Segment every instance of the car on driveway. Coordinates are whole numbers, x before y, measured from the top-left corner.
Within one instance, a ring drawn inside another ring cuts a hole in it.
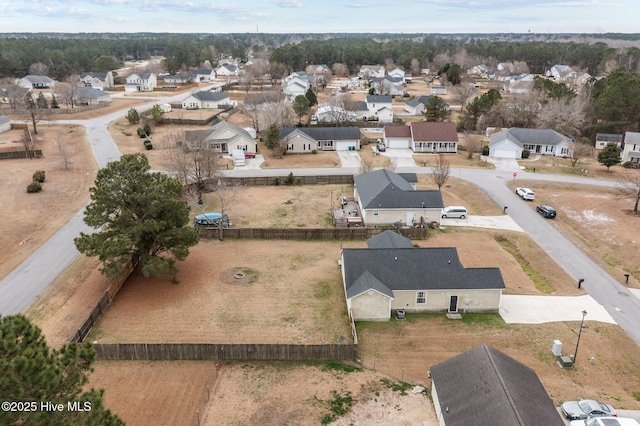
[[[441,218],[457,218],[464,219],[468,216],[468,212],[466,208],[461,206],[449,206],[442,209],[441,214]]]
[[[249,152],[245,152],[245,158],[249,159],[250,158],[254,158],[256,157],[256,153]]]
[[[380,142],[377,146],[377,150],[380,152],[384,152],[386,151],[386,147],[385,144],[381,143]]]
[[[564,402],[561,406],[562,413],[570,420],[575,420],[586,419],[592,417],[613,417],[617,416],[616,411],[611,405],[590,399],[586,399],[584,400]]]
[[[531,201],[535,199],[535,194],[531,189],[523,187],[520,187],[516,188],[515,193],[522,198],[522,199]]]
[[[544,205],[538,205],[536,209],[537,212],[541,214],[544,218],[551,218],[551,219],[556,217],[556,210],[552,207]]]

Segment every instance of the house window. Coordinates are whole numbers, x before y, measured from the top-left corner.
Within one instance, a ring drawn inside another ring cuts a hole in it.
[[[293,143],[289,143],[287,146],[287,150],[293,150],[294,146],[293,147]]]
[[[426,292],[424,291],[418,291],[416,297],[416,304],[425,304],[426,302]]]
[[[523,144],[523,149],[531,151],[535,150],[535,145],[529,144]]]
[[[553,152],[553,146],[546,146],[545,148],[545,152]]]
[[[374,216],[378,216],[379,215],[379,211],[378,210],[374,210],[373,213]]]

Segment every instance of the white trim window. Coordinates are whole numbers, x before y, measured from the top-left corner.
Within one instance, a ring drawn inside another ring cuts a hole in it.
[[[425,304],[426,302],[426,291],[418,291],[416,294],[416,304]]]

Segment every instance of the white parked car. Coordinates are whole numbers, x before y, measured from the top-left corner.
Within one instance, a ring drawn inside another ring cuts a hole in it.
[[[441,214],[441,218],[456,218],[465,219],[468,215],[467,208],[460,206],[449,206],[442,209]]]
[[[525,200],[529,200],[530,201],[535,199],[535,194],[531,189],[523,187],[517,187],[515,193],[520,197]]]

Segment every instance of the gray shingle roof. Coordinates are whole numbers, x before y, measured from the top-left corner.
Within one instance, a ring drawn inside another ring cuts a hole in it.
[[[413,248],[347,249],[343,250],[345,281],[347,290],[358,281],[365,272],[369,273],[391,290],[429,290],[456,289],[460,290],[473,289],[504,289],[505,285],[499,268],[464,268],[459,260],[456,248],[452,247],[442,248]]]
[[[228,95],[226,93],[222,92],[215,93],[210,91],[201,91],[192,95],[192,96],[201,101],[220,101],[228,98]]]
[[[511,128],[497,133],[492,134],[490,138],[490,145],[492,145],[507,138],[521,147],[525,144],[542,145],[557,145],[570,139],[551,129],[540,129],[518,128]]]
[[[54,81],[50,78],[46,76],[28,75],[23,78],[33,84],[42,84],[49,85],[53,83]]]
[[[444,207],[443,201],[440,191],[436,190],[422,190],[418,191],[414,190],[410,183],[400,175],[389,171],[385,169],[381,169],[370,173],[359,175],[354,177],[355,186],[357,190],[364,209],[405,208],[417,209],[426,208],[436,208],[440,209]]]
[[[352,298],[369,290],[375,290],[393,299],[394,299],[393,293],[391,289],[386,286],[375,277],[366,270],[362,275],[355,280],[352,285],[347,288],[347,298]]]
[[[640,132],[633,132],[627,131],[626,133],[625,131],[624,143],[627,144],[629,143],[636,144],[640,143]]]
[[[366,98],[366,102],[369,103],[392,103],[392,97],[389,95],[367,95]]]
[[[412,107],[416,107],[421,104],[423,105],[427,105],[429,101],[433,96],[433,95],[424,95],[415,98],[405,103],[405,104],[410,106]]]
[[[619,134],[598,133],[597,132],[596,139],[598,141],[603,141],[615,143],[621,143],[622,141],[622,136],[623,135]]]
[[[110,96],[109,94],[101,90],[90,87],[79,87],[74,90],[73,95],[74,99],[96,99]]]
[[[107,77],[107,73],[87,72],[85,72],[80,75],[81,80],[88,76],[90,77],[99,79],[101,81],[105,82]]]
[[[367,240],[367,244],[368,248],[413,248],[411,240],[401,235],[396,232],[389,230],[387,230],[373,237],[372,237]]]
[[[288,135],[297,130],[318,141],[329,140],[337,141],[344,140],[360,140],[360,130],[356,127],[316,127],[310,128],[304,127],[306,128],[279,128],[280,136],[285,139]]]
[[[483,344],[432,367],[430,371],[437,394],[444,422],[448,425],[532,426],[542,425],[549,426],[564,426],[563,421],[535,372],[530,368],[487,344]]]

